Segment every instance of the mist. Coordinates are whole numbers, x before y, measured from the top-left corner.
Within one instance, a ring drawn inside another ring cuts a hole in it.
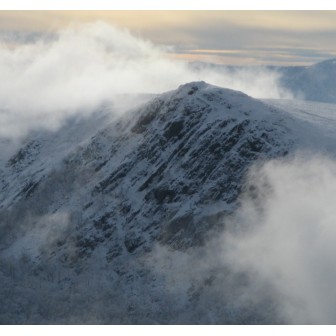
[[[274,289],[282,312],[291,323],[300,324],[334,324],[336,320],[336,292],[334,288],[336,277],[335,245],[336,233],[336,213],[334,205],[334,197],[336,190],[336,161],[330,158],[313,156],[297,158],[291,161],[270,161],[260,170],[251,172],[249,179],[250,186],[257,190],[257,197],[246,197],[236,215],[239,220],[240,234],[228,236],[223,240],[227,247],[228,255],[234,268],[251,272],[259,279],[268,282]]]
[[[183,252],[171,250],[167,247],[158,245],[148,260],[152,269],[164,277],[167,291],[176,295],[177,301],[191,289],[204,288],[201,297],[202,306],[195,304],[193,313],[196,314],[203,309],[209,314],[199,317],[201,323],[232,323],[237,323],[241,320],[250,324],[258,323],[265,324],[336,324],[336,292],[334,286],[336,278],[335,244],[336,236],[336,213],[334,205],[334,196],[336,192],[336,161],[332,158],[304,154],[299,154],[293,159],[277,159],[251,169],[246,180],[245,191],[240,198],[240,205],[233,215],[226,218],[225,229],[207,242],[206,245]],[[211,286],[207,286],[210,278]]]
[[[22,37],[16,40],[13,34],[8,42],[8,35],[0,45],[0,74],[3,79],[0,88],[0,135],[6,137],[21,137],[33,129],[41,128],[55,129],[60,128],[65,119],[78,115],[86,117],[106,102],[110,102],[114,106],[113,113],[121,113],[137,104],[136,96],[140,94],[156,94],[177,88],[181,84],[192,81],[203,80],[212,84],[239,90],[258,98],[289,98],[293,96],[279,85],[279,74],[266,69],[244,69],[233,73],[223,68],[220,72],[204,65],[194,70],[185,62],[172,58],[173,47],[156,45],[135,35],[124,29],[114,27],[103,22],[99,22],[92,24],[69,27],[50,36],[41,34],[22,42]],[[125,99],[125,94],[134,96]]]

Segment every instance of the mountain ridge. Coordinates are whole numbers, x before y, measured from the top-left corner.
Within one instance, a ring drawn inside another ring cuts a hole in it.
[[[206,295],[210,289],[206,283],[222,279],[219,275],[190,285],[177,303],[161,275],[155,274],[146,261],[159,244],[182,255],[205,244],[213,236],[225,229],[226,219],[236,208],[241,194],[245,187],[244,179],[249,169],[256,164],[290,155],[298,148],[298,137],[307,132],[306,128],[301,132],[295,118],[283,110],[252,98],[243,93],[218,87],[202,82],[192,82],[154,98],[133,111],[106,125],[104,118],[78,139],[73,128],[59,130],[58,137],[70,140],[65,143],[47,135],[28,139],[26,145],[18,150],[2,167],[0,211],[2,233],[0,262],[4,265],[2,274],[5,291],[0,296],[5,297],[9,291],[17,302],[17,291],[24,291],[26,280],[30,282],[33,289],[26,289],[22,310],[26,313],[33,294],[40,293],[51,299],[46,311],[42,313],[44,299],[35,300],[33,314],[16,316],[14,303],[9,302],[0,314],[2,322],[15,321],[47,323],[63,321],[68,313],[77,321],[81,321],[84,316],[80,300],[93,300],[99,296],[101,320],[105,323],[171,323],[176,309],[184,311],[195,305],[200,312],[209,309],[210,301],[205,304],[197,299]],[[238,314],[230,314],[230,304],[226,303],[224,310],[216,313],[218,323],[265,321],[264,313],[251,317],[255,306],[249,306]],[[181,323],[197,322],[192,312]],[[94,274],[100,274],[102,283],[92,284]],[[62,303],[68,295],[72,301],[67,305]],[[206,313],[201,322],[208,323]],[[51,297],[47,293],[52,289],[55,294]],[[51,158],[49,153],[60,153]],[[73,294],[74,288],[80,296]],[[23,274],[22,279],[15,274]],[[86,293],[88,287],[93,291]]]

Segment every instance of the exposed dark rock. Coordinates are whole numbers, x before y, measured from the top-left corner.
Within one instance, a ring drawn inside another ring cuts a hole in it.
[[[6,168],[9,178],[1,171],[1,228],[11,244],[27,234],[27,226],[35,233],[41,231],[51,242],[47,247],[36,246],[38,256],[32,262],[31,268],[35,270],[38,265],[55,265],[66,272],[75,272],[78,278],[66,274],[59,283],[71,289],[72,293],[62,292],[63,297],[79,300],[82,294],[92,294],[85,303],[117,302],[113,310],[106,309],[102,321],[121,323],[169,323],[180,316],[183,323],[197,323],[196,314],[191,321],[184,314],[192,307],[197,307],[200,317],[210,306],[219,315],[216,322],[254,322],[252,303],[239,319],[226,303],[233,301],[219,300],[216,292],[211,292],[212,285],[228,281],[225,271],[221,276],[210,274],[198,281],[193,279],[183,292],[171,293],[162,274],[153,272],[154,265],[148,266],[146,258],[155,252],[158,246],[178,254],[203,247],[210,238],[226,228],[227,217],[237,208],[237,201],[244,187],[244,179],[251,166],[266,159],[279,157],[290,153],[293,144],[292,135],[277,113],[262,103],[241,93],[222,89],[201,82],[184,85],[177,90],[160,95],[117,122],[105,127],[71,149],[62,147],[65,155],[46,172],[44,162],[48,162],[50,152],[39,157],[44,143],[31,141],[8,161]],[[83,279],[89,268],[93,269],[84,286],[81,282],[77,289],[75,279]],[[103,283],[112,284],[100,299],[100,277]],[[48,285],[46,293],[56,293],[59,288]],[[184,303],[177,311],[177,295]],[[143,312],[139,302],[150,310]],[[243,280],[234,279],[241,282],[239,289],[244,288]],[[53,137],[48,146],[53,149]],[[30,316],[22,319],[31,323]],[[94,291],[89,290],[91,285],[96,285]]]

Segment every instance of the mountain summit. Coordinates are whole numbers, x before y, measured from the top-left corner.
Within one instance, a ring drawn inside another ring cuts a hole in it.
[[[150,247],[153,241],[158,239],[177,248],[185,248],[198,243],[213,221],[207,220],[233,208],[242,186],[242,178],[248,167],[256,161],[284,155],[289,151],[292,141],[283,122],[281,113],[242,93],[209,85],[204,82],[195,82],[180,86],[177,90],[158,96],[128,117],[122,118],[96,134],[53,163],[53,168],[44,164],[46,154],[60,152],[54,139],[30,139],[7,163],[4,169],[4,181],[12,179],[12,184],[4,183],[2,188],[3,208],[7,205],[17,213],[16,207],[29,203],[27,210],[33,217],[37,211],[38,216],[61,212],[70,213],[73,222],[52,253],[74,263],[92,254],[94,250],[105,244],[109,246],[105,257],[109,260],[124,253],[130,253]],[[67,252],[68,240],[76,240],[75,247]],[[79,219],[73,213],[80,213]]]
[[[237,323],[238,315],[230,313],[231,305],[223,305],[219,296],[206,303],[199,299],[206,296],[212,282],[222,279],[214,274],[197,282],[197,292],[195,283],[175,282],[169,284],[148,265],[149,256],[157,255],[157,245],[183,256],[192,249],[205,244],[208,238],[223,230],[227,218],[237,207],[239,196],[244,188],[244,177],[252,165],[289,154],[295,148],[298,135],[294,120],[288,113],[239,92],[210,85],[204,82],[193,82],[181,86],[176,90],[159,95],[138,108],[103,127],[104,122],[83,121],[80,125],[66,125],[57,132],[33,133],[1,168],[1,198],[0,203],[2,223],[1,253],[2,305],[0,315],[3,323],[121,323],[176,323],[176,310],[187,312],[193,305],[202,315],[201,319],[191,312],[180,319],[180,323],[209,323],[206,311],[216,301],[221,310],[216,313],[216,323]],[[248,305],[239,314],[240,321],[254,323],[257,315],[252,313],[256,307]],[[92,309],[100,318],[92,322]],[[177,302],[174,291],[182,291]],[[20,303],[21,314],[17,314],[17,302]]]

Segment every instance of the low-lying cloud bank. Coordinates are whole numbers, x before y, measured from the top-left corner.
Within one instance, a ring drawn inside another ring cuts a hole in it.
[[[241,201],[241,205],[227,223],[227,229],[220,236],[208,242],[206,246],[185,252],[171,251],[165,247],[158,247],[151,259],[151,265],[158,274],[163,274],[166,280],[167,291],[173,292],[179,297],[192,288],[203,287],[203,304],[216,323],[239,323],[240,319],[245,323],[336,324],[336,293],[335,289],[336,273],[336,213],[334,202],[336,191],[336,161],[325,157],[314,157],[289,160],[274,160],[250,172],[247,182],[247,190]],[[204,323],[210,323],[204,315]],[[201,307],[195,306],[195,313]]]
[[[334,199],[336,192],[336,161],[323,157],[314,157],[307,159],[298,159],[291,161],[272,161],[266,164],[262,169],[251,173],[250,182],[258,192],[258,197],[248,197],[243,201],[242,206],[237,215],[239,226],[244,228],[242,232],[235,236],[226,237],[224,241],[232,265],[238,269],[245,269],[252,272],[258,278],[271,284],[277,294],[277,298],[284,314],[290,322],[298,324],[304,323],[327,324],[334,324],[336,320],[336,293],[335,289],[336,273],[336,212],[334,204]]]
[[[132,34],[125,30],[119,29],[102,22],[84,26],[68,28],[50,37],[39,36],[24,43],[15,41],[9,44],[8,37],[0,46],[0,74],[2,81],[0,88],[0,136],[21,136],[30,130],[41,126],[53,129],[59,127],[64,119],[77,114],[86,115],[106,101],[115,100],[118,94],[158,93],[173,89],[183,83],[198,80],[203,80],[213,84],[243,91],[255,97],[266,98],[290,98],[290,94],[280,87],[278,83],[279,75],[269,70],[246,69],[233,73],[224,68],[220,71],[206,67],[192,68],[185,62],[173,59],[169,53],[171,48],[155,45]],[[129,101],[123,108],[131,107],[133,102]]]

